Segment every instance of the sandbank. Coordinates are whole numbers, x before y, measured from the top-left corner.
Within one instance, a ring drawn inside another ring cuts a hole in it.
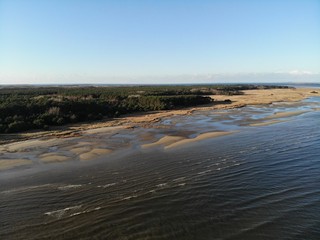
[[[302,114],[307,112],[309,111],[296,111],[292,112],[277,112],[272,115],[266,117],[263,119],[270,119],[285,118],[295,116],[301,115]]]
[[[6,170],[17,167],[21,166],[28,165],[32,164],[32,161],[27,159],[1,159],[0,162],[0,170]]]
[[[320,96],[319,92],[313,91],[316,89],[308,88],[298,88],[294,89],[288,88],[290,89],[272,89],[250,90],[245,90],[243,95],[223,96],[225,95],[211,95],[212,98],[218,101],[222,101],[226,99],[229,99],[233,102],[227,106],[230,107],[237,105],[252,105],[271,104],[274,102],[296,102],[312,96]]]
[[[270,120],[272,121],[267,121],[255,123],[249,124],[249,126],[255,126],[253,127],[263,126],[267,126],[283,122],[287,122],[284,120]]]
[[[157,141],[152,143],[146,144],[141,145],[141,148],[145,149],[154,147],[163,146],[167,146],[179,141],[186,138],[178,136],[166,136],[164,137],[163,137]]]
[[[54,139],[41,140],[37,140],[31,139],[33,140],[29,140],[18,142],[7,144],[0,147],[1,151],[4,148],[6,151],[11,152],[16,152],[23,151],[37,147],[45,147],[49,145],[51,145],[55,142],[57,142],[61,143],[62,140]]]
[[[211,139],[209,138],[214,138],[231,134],[236,132],[232,131],[234,132],[210,132],[199,134],[197,137],[193,138],[182,139],[182,140],[176,142],[169,145],[165,147],[165,149],[169,149],[179,147],[183,145],[184,145],[197,142],[202,140]]]
[[[55,162],[61,162],[71,160],[71,158],[66,156],[55,154],[51,154],[49,155],[40,157],[40,159],[41,161],[46,163]]]
[[[107,132],[112,133],[120,129],[124,129],[123,128],[122,126],[107,126],[109,127],[104,127],[93,129],[91,129],[83,131],[84,134],[92,134],[105,133]]]
[[[99,157],[100,156],[109,154],[113,151],[109,149],[107,149],[95,148],[90,151],[85,153],[80,154],[79,157],[80,160],[83,161],[93,160]]]

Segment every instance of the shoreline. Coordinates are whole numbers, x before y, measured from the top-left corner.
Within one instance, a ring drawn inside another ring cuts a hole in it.
[[[229,104],[213,104],[209,106],[203,106],[184,109],[132,114],[112,120],[100,122],[80,124],[64,127],[62,130],[54,132],[40,132],[19,134],[26,139],[16,139],[0,145],[0,170],[6,170],[18,167],[31,166],[34,164],[49,164],[57,162],[74,161],[88,161],[112,154],[118,151],[132,147],[132,144],[138,144],[138,148],[142,150],[160,147],[164,150],[171,150],[175,148],[207,139],[233,134],[238,131],[224,131],[209,129],[205,132],[193,132],[194,137],[183,136],[175,133],[170,133],[170,127],[158,124],[163,118],[169,118],[174,116],[191,115],[195,112],[208,111],[216,111],[219,115],[219,110],[223,110],[239,108],[249,105],[263,105],[270,104],[274,102],[297,102],[309,97],[316,96],[320,96],[316,89],[308,88],[309,89],[278,89],[248,90],[244,91],[244,95],[238,95],[230,96],[218,95],[210,96],[219,102],[229,99],[233,102]],[[301,111],[299,112],[289,112],[277,113],[260,119],[248,125],[254,127],[265,126],[280,122],[284,122],[280,119],[305,113]],[[151,130],[159,130],[155,133],[150,133]],[[156,137],[160,132],[163,136]],[[143,134],[147,136],[145,140]]]

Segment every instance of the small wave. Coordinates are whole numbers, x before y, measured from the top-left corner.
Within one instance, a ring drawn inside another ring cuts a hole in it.
[[[63,190],[61,191],[66,190],[73,189],[82,187],[84,185],[80,184],[76,184],[74,185],[67,185],[58,187],[58,190]]]
[[[44,214],[46,215],[54,217],[58,219],[60,219],[64,216],[69,212],[73,212],[72,211],[80,209],[83,206],[81,205],[75,205],[77,206],[68,207],[66,208],[53,211],[47,212]]]
[[[186,183],[180,183],[176,186],[178,186],[182,187],[186,185]]]
[[[82,211],[73,213],[74,214],[70,214],[70,216],[75,216],[83,214],[88,213],[95,211],[97,211],[101,209],[101,207],[96,207],[96,208],[89,210]]]
[[[156,186],[156,187],[160,187],[161,188],[167,186],[167,183],[162,183],[157,185]]]
[[[199,175],[202,175],[210,172],[213,170],[208,169],[210,170],[206,170],[201,172],[196,173]]]
[[[176,182],[185,180],[186,177],[181,177],[179,178],[174,179],[171,181]]]
[[[211,164],[207,166],[206,167],[206,168],[210,168],[215,166],[219,166],[221,164],[227,164],[224,162],[220,163],[220,162],[212,164]]]
[[[108,183],[110,184],[103,185],[99,185],[96,187],[101,188],[106,188],[111,187],[116,185],[116,183]]]
[[[125,197],[120,200],[130,200],[130,199],[138,197],[138,195],[130,195],[132,196]]]
[[[15,188],[8,190],[2,191],[1,194],[5,194],[16,193],[32,190],[34,190],[38,188],[42,188],[54,186],[51,184],[44,184],[42,185],[29,186],[25,187]]]

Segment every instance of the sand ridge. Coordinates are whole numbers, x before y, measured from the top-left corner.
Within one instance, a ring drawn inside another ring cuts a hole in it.
[[[103,149],[99,148],[95,148],[91,150],[91,151],[80,154],[79,157],[80,160],[83,161],[93,160],[99,157],[99,156],[106,155],[112,153],[112,150],[110,149]]]
[[[227,131],[222,131],[220,132],[209,132],[200,134],[194,138],[189,138],[183,139],[181,140],[166,146],[165,149],[170,149],[182,146],[188,144],[194,143],[200,141],[208,139],[213,138],[219,137],[236,133],[236,131],[226,132]]]
[[[40,157],[40,160],[45,163],[56,162],[61,162],[71,160],[71,158],[69,157],[57,154],[51,154],[51,155]]]
[[[252,105],[271,104],[274,102],[293,102],[300,101],[306,98],[313,96],[320,96],[318,92],[311,88],[290,88],[288,89],[273,89],[251,90],[245,90],[243,95],[224,96],[222,95],[212,95],[211,97],[216,100],[221,101],[225,100],[227,98],[233,102],[229,106],[236,105]]]
[[[146,144],[141,145],[141,148],[145,149],[147,148],[151,148],[161,146],[167,146],[179,141],[183,139],[185,139],[185,137],[177,136],[165,136],[163,137],[157,141],[152,143]]]
[[[284,120],[270,120],[272,121],[267,121],[263,122],[253,123],[249,124],[249,126],[258,127],[263,126],[267,126],[279,123],[286,122],[288,121]]]
[[[17,167],[27,165],[31,165],[32,163],[32,161],[27,159],[1,159],[0,162],[0,170],[6,170]]]
[[[250,126],[254,126],[256,127],[261,126],[265,126],[288,121],[286,120],[282,120],[280,119],[296,116],[309,112],[310,111],[295,111],[291,112],[277,112],[273,114],[257,120],[260,122],[255,122],[248,125]]]
[[[295,111],[293,112],[277,112],[272,115],[266,117],[263,119],[270,119],[285,118],[295,116],[297,116],[305,113],[309,111]]]

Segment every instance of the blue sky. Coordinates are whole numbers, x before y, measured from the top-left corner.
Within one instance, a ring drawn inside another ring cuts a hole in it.
[[[320,81],[320,0],[271,0],[267,1],[253,0],[179,0],[140,0],[132,1],[118,0],[110,1],[58,0],[53,1],[37,0],[0,0],[0,84],[11,83],[163,83],[243,81],[250,79],[254,81]]]

